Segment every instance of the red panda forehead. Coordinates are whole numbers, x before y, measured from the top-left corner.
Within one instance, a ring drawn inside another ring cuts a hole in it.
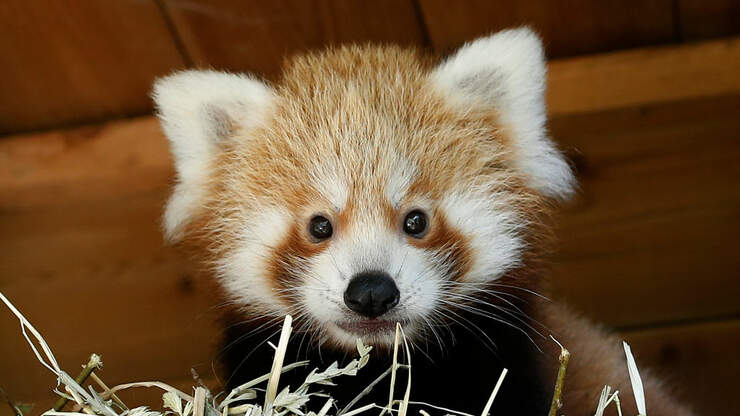
[[[378,84],[382,79],[340,79],[330,77],[322,81],[315,80],[312,87],[282,89],[276,103],[274,117],[258,144],[268,153],[260,157],[259,163],[268,164],[272,176],[295,180],[318,183],[320,189],[329,187],[324,183],[340,184],[353,189],[366,188],[373,192],[394,192],[401,182],[411,185],[417,194],[438,195],[448,190],[480,181],[506,169],[507,148],[505,138],[498,129],[493,115],[459,114],[448,107],[446,103],[432,91],[421,74],[416,74],[416,78],[406,74],[408,81],[389,85]],[[517,174],[508,170],[509,177]]]
[[[398,112],[392,115],[374,112],[363,108],[354,109],[356,120],[349,114],[322,114],[292,111],[286,102],[284,107],[278,111],[272,124],[257,137],[246,144],[246,148],[233,153],[243,155],[235,159],[236,166],[228,169],[239,176],[227,182],[246,187],[246,191],[237,193],[248,199],[256,198],[287,208],[298,218],[306,218],[315,213],[341,215],[338,220],[347,224],[349,218],[384,218],[383,223],[389,226],[396,226],[399,211],[423,204],[430,209],[448,194],[463,189],[486,189],[491,193],[505,191],[517,183],[517,177],[504,163],[505,153],[494,129],[477,120],[461,120],[452,116],[444,118],[444,111],[434,108],[423,111]]]
[[[518,181],[517,174],[505,165],[503,152],[495,141],[447,130],[437,131],[433,128],[401,129],[394,131],[388,125],[383,135],[373,132],[359,132],[363,127],[336,132],[325,129],[289,133],[281,129],[275,129],[275,140],[269,140],[260,150],[251,152],[252,160],[236,170],[245,171],[254,193],[262,196],[273,195],[280,203],[296,207],[323,205],[326,210],[339,211],[351,200],[362,206],[381,206],[388,203],[395,207],[425,199],[437,200],[452,191],[464,188],[509,188]]]
[[[310,91],[316,92],[330,85],[334,86],[347,80],[353,80],[372,86],[377,86],[379,91],[384,87],[395,85],[401,86],[405,83],[421,81],[433,67],[435,63],[431,57],[423,55],[412,49],[389,46],[381,47],[352,45],[328,49],[320,52],[293,56],[286,61],[279,84],[285,90],[300,94]]]
[[[288,65],[280,83],[270,119],[241,143],[234,153],[236,166],[230,169],[240,175],[247,189],[243,194],[248,198],[258,197],[289,208],[297,217],[305,218],[312,211],[343,212],[346,204],[353,203],[355,214],[382,215],[388,218],[391,207],[395,211],[423,200],[438,200],[453,191],[466,188],[511,189],[523,180],[506,164],[509,154],[506,137],[498,126],[495,114],[462,113],[452,109],[430,85],[428,77],[429,63],[413,51],[394,48],[349,47],[296,58]]]

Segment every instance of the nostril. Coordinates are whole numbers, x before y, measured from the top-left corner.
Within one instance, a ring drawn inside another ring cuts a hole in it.
[[[389,309],[393,307],[397,304],[398,304],[399,300],[400,297],[398,293],[397,293],[392,296],[389,297],[383,301],[383,305],[387,307]]]

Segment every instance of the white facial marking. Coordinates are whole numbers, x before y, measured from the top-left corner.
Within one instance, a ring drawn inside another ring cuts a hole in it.
[[[388,178],[385,185],[385,195],[386,197],[394,207],[398,207],[406,194],[416,174],[416,169],[408,163],[401,163],[401,166],[398,166],[393,169]]]
[[[339,173],[324,166],[317,166],[315,170],[310,173],[310,180],[316,187],[319,193],[328,199],[336,211],[339,211],[346,206],[347,201],[349,194],[349,187],[346,181],[340,177]]]
[[[524,244],[520,232],[525,225],[515,212],[507,207],[505,195],[493,195],[457,192],[451,194],[441,201],[440,207],[445,214],[451,226],[462,232],[467,237],[472,250],[474,260],[470,271],[465,277],[465,281],[474,282],[480,282],[493,281],[520,263],[520,257]]]
[[[347,332],[336,326],[336,323],[360,319],[344,305],[344,292],[353,276],[364,271],[379,270],[388,273],[393,279],[401,295],[399,304],[384,315],[381,319],[408,323],[407,330],[412,331],[419,321],[433,310],[439,297],[440,284],[444,269],[441,260],[431,252],[417,248],[407,243],[405,238],[377,219],[373,220],[368,219],[353,225],[352,231],[331,242],[328,249],[315,257],[309,266],[310,276],[306,276],[302,300],[315,319],[339,342],[352,348],[358,335]],[[392,333],[365,341],[392,344]]]
[[[279,300],[270,283],[270,278],[267,274],[267,267],[274,252],[287,233],[292,220],[291,216],[278,208],[266,208],[251,212],[242,222],[243,228],[236,243],[237,247],[232,254],[219,261],[218,269],[221,280],[233,300],[241,304],[247,304],[271,312],[284,311],[285,307]]]
[[[305,307],[332,338],[349,348],[353,346],[357,335],[338,328],[337,323],[360,319],[343,303],[344,292],[353,276],[363,271],[380,270],[392,276],[401,295],[399,304],[381,317],[385,320],[404,322],[407,334],[411,335],[445,303],[443,291],[449,277],[449,263],[446,254],[432,249],[420,249],[409,243],[408,238],[398,230],[392,229],[379,217],[368,215],[354,218],[351,227],[332,239],[328,248],[310,261],[303,286],[301,300]],[[521,219],[508,205],[506,195],[492,195],[484,190],[468,188],[464,191],[454,192],[435,204],[431,201],[421,201],[418,205],[430,213],[434,204],[443,213],[449,225],[464,235],[471,251],[471,269],[463,278],[464,282],[475,283],[493,281],[520,264],[524,243],[520,233],[524,225]],[[392,344],[393,333],[381,333],[370,337],[367,342]]]

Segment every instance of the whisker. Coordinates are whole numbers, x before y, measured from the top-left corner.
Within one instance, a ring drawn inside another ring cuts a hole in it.
[[[447,314],[438,309],[437,312],[443,316],[455,322],[462,327],[467,330],[478,339],[492,352],[495,353],[494,349],[497,349],[495,342],[479,327],[474,323],[460,315],[449,309],[446,310]],[[466,325],[454,318],[448,315],[447,312],[466,322],[471,325],[481,333],[490,344],[490,346],[485,342],[470,328]]]
[[[272,338],[282,331],[282,328],[280,328],[274,332],[256,345],[250,352],[245,355],[237,366],[233,370],[228,379],[227,379],[225,384],[229,385],[229,383],[237,373],[240,368],[253,353],[259,348],[266,343]]]
[[[534,323],[542,327],[546,327],[544,325],[528,316],[527,314],[513,304],[510,305],[516,309],[512,311],[504,307],[487,302],[483,300],[459,294],[453,294],[447,297],[448,299],[453,298],[462,299],[469,302],[484,306],[488,306],[497,311],[503,312],[523,324],[529,329],[533,331],[542,338],[546,338],[537,329],[530,324],[530,322]],[[475,308],[475,310],[483,313],[484,311]]]
[[[457,308],[463,311],[490,319],[515,329],[525,335],[540,352],[542,351],[536,343],[526,331],[513,323],[506,320],[499,316],[483,311],[461,304],[452,302],[442,299],[441,302],[448,306],[452,308]],[[541,337],[543,335],[538,333]]]

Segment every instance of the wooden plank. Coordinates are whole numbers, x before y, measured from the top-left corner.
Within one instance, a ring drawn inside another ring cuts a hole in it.
[[[740,34],[740,3],[735,0],[678,0],[678,6],[680,14],[680,19],[681,35],[684,40],[695,40],[735,35]]]
[[[138,193],[158,191],[163,195],[174,170],[172,166],[167,142],[162,135],[157,121],[152,116],[127,121],[106,123],[98,125],[4,138],[0,149],[0,164],[2,171],[0,178],[0,204],[7,210],[18,210],[31,207],[64,205],[73,202],[80,204],[105,198],[120,199]]]
[[[740,95],[727,97],[680,103],[639,110],[623,110],[559,119],[552,123],[552,132],[565,147],[577,149],[582,164],[580,196],[560,220],[561,245],[553,277],[556,288],[582,310],[614,325],[630,325],[641,320],[658,321],[740,313],[737,300],[740,295],[740,261],[733,241],[740,232],[740,167],[735,161],[740,157],[740,143],[736,139],[740,127]]]
[[[101,126],[7,138],[0,143],[0,252],[0,289],[17,304],[43,333],[56,352],[60,363],[72,373],[91,351],[102,354],[106,365],[106,381],[117,383],[145,379],[181,379],[189,377],[189,367],[194,366],[202,375],[208,375],[218,332],[214,326],[213,283],[201,280],[189,262],[173,249],[162,245],[160,218],[172,172],[166,143],[153,117],[109,123]],[[14,359],[0,361],[1,382],[8,393],[19,400],[47,397],[53,383],[47,371],[39,366],[19,335],[17,323],[3,311],[0,315],[0,356]]]
[[[738,385],[737,376],[740,372],[740,357],[737,353],[737,347],[740,343],[740,320],[729,320],[728,321],[712,322],[630,331],[622,333],[626,340],[630,343],[639,366],[652,371],[667,380],[669,385],[674,386],[679,399],[683,402],[692,405],[697,415],[709,415],[713,414],[732,415],[739,415],[736,394]]]
[[[154,77],[183,66],[183,61],[173,43],[159,9],[152,0],[140,1],[117,1],[97,0],[81,2],[44,0],[40,1],[8,0],[0,5],[0,110],[0,134],[143,113],[152,109],[148,94]]]
[[[712,209],[733,206],[738,202],[737,190],[732,182],[737,174],[732,159],[738,150],[736,130],[740,125],[739,94],[674,103],[555,118],[550,123],[551,134],[571,155],[581,183],[578,202],[570,208],[579,214],[565,219],[574,226],[583,228],[608,225],[615,216],[637,219],[657,213],[671,214],[671,210]]]
[[[669,43],[675,41],[673,31],[672,1],[668,0],[605,2],[596,2],[585,0],[551,1],[544,0],[530,1],[500,1],[494,2],[483,0],[456,2],[441,0],[419,0],[433,46],[437,51],[447,52],[472,39],[506,28],[529,25],[539,32],[544,39],[549,57],[569,56],[650,45]]]
[[[135,380],[186,378],[192,365],[203,375],[209,375],[218,335],[214,322],[215,314],[212,283],[199,278],[190,264],[172,249],[163,247],[158,223],[163,196],[160,191],[151,195],[144,193],[119,199],[68,204],[13,213],[4,211],[0,224],[2,258],[0,269],[0,288],[42,332],[54,350],[61,365],[73,373],[92,351],[103,355],[106,379],[113,384]],[[49,372],[38,365],[19,333],[18,323],[3,310],[0,314],[0,356],[13,358],[0,360],[1,383],[7,392],[20,401],[45,397],[54,384]]]
[[[284,56],[310,49],[352,42],[369,42],[392,43],[404,45],[424,45],[425,37],[413,0],[350,1],[338,0],[319,0],[310,2],[301,0],[284,0],[265,2],[246,2],[235,0],[211,0],[196,2],[173,0],[164,0],[189,53],[199,66],[252,72],[262,76],[273,77],[277,75]]]
[[[740,39],[733,38],[690,45],[652,48],[552,61],[549,66],[549,83],[547,99],[551,116],[584,112],[593,112],[652,103],[692,99],[740,92]]]

